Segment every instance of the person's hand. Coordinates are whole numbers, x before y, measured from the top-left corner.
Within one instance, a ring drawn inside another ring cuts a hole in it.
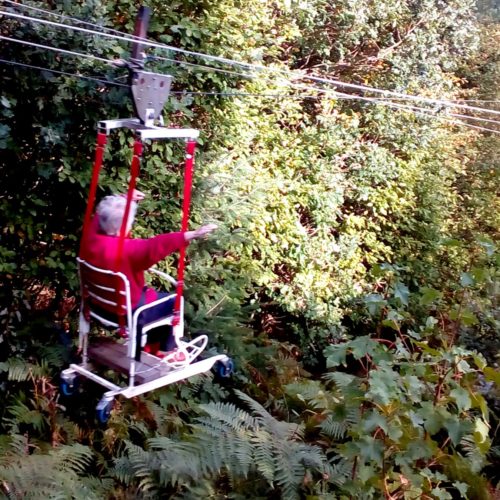
[[[142,192],[136,189],[134,189],[132,193],[132,201],[137,202],[138,202],[144,199],[146,195]],[[126,198],[127,197],[127,193],[120,195]]]
[[[194,239],[202,238],[205,237],[216,229],[217,229],[217,225],[213,224],[207,224],[193,231],[188,231],[184,233],[185,241],[188,242]]]

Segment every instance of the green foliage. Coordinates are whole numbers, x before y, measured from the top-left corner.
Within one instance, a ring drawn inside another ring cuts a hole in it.
[[[87,471],[93,460],[93,453],[88,447],[78,444],[61,446],[46,453],[41,453],[29,442],[25,436],[14,434],[7,439],[4,435],[1,444],[0,475],[1,489],[6,498],[12,499],[63,498],[86,499],[100,499],[110,485],[108,481],[95,478],[88,476]]]
[[[256,494],[266,496],[277,490],[283,498],[297,498],[302,485],[308,483],[310,474],[320,476],[331,470],[320,447],[303,443],[300,426],[277,420],[264,407],[241,392],[237,392],[238,397],[250,408],[251,414],[229,403],[210,403],[199,407],[208,416],[200,416],[191,427],[191,433],[180,442],[165,437],[153,438],[148,441],[149,451],[128,442],[125,455],[116,461],[114,475],[127,484],[138,482],[142,491],[158,494],[158,488],[168,486],[189,491],[208,477],[215,479],[226,477],[236,492],[244,493],[250,486]]]
[[[253,96],[172,95],[165,107],[166,122],[174,126],[195,126],[201,130],[191,223],[217,222],[219,229],[213,239],[191,245],[186,280],[188,330],[207,330],[218,349],[237,356],[238,374],[223,387],[209,375],[132,401],[119,402],[106,429],[96,429],[91,413],[100,394],[89,384],[70,405],[58,395],[56,377],[70,357],[62,332],[74,331],[73,295],[78,288],[74,263],[90,176],[96,121],[133,113],[124,89],[43,71],[1,64],[0,127],[0,274],[0,354],[1,430],[13,438],[1,437],[0,478],[4,495],[89,498],[174,497],[294,498],[299,495],[323,498],[448,498],[452,497],[486,498],[485,470],[494,485],[498,455],[498,313],[498,140],[434,119],[359,101],[345,100],[304,89],[300,77],[291,86],[272,71],[260,71],[255,79],[159,60],[160,56],[203,65],[206,61],[155,48],[148,53],[147,70],[172,73],[176,91],[249,93]],[[497,26],[477,24],[472,0],[391,0],[361,4],[353,0],[292,2],[182,0],[167,3],[154,0],[150,37],[184,49],[220,55],[280,69],[291,66],[303,75],[319,75],[407,92],[458,99],[498,99]],[[179,227],[182,146],[156,143],[146,146],[138,185],[146,194],[134,231],[141,238]],[[2,34],[108,58],[127,57],[129,47],[121,42],[3,17]],[[5,42],[2,58],[118,82],[125,72],[84,58],[79,60]],[[137,5],[129,0],[31,4],[131,33]],[[98,195],[126,189],[130,138],[119,132],[110,141]],[[176,263],[174,255],[161,265],[172,272]],[[227,388],[237,386],[238,405]],[[55,319],[58,331],[46,326]]]
[[[383,325],[390,326],[396,332],[394,341],[376,334],[357,338],[349,342],[329,346],[325,351],[328,367],[353,367],[353,361],[359,365],[360,374],[333,372],[326,377],[329,383],[334,383],[336,401],[324,408],[322,414],[325,419],[321,426],[322,432],[335,441],[345,441],[336,447],[337,452],[352,464],[352,477],[344,486],[348,492],[355,495],[380,493],[398,495],[445,495],[450,486],[472,498],[488,498],[486,481],[478,476],[485,463],[490,444],[489,431],[489,411],[481,390],[480,382],[484,373],[488,373],[484,356],[454,345],[453,329],[459,324],[468,327],[468,317],[463,310],[448,331],[429,318],[422,324],[415,323],[416,316],[391,315],[390,304],[408,305],[408,300],[400,301],[401,284],[393,288],[393,295],[378,301],[384,308],[382,316],[393,317],[390,321],[380,320],[381,311],[373,308],[373,298],[367,303],[369,314]],[[361,412],[355,419],[335,421],[338,414],[345,415],[353,409],[359,409],[361,400]],[[418,296],[429,306],[430,296],[437,300],[440,294],[431,294],[426,287]],[[443,317],[445,313],[442,305],[431,313]],[[410,318],[412,322],[410,331],[407,324]]]

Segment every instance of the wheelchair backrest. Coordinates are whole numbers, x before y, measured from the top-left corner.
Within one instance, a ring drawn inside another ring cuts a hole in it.
[[[79,270],[82,299],[82,305],[85,316],[90,316],[96,318],[107,326],[130,326],[132,307],[131,309],[130,287],[127,277],[123,273],[99,268],[90,264],[81,258],[77,258]]]

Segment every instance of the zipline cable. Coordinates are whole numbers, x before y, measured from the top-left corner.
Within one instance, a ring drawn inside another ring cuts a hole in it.
[[[141,38],[141,44],[145,46],[154,47],[167,50],[222,63],[234,66],[240,66],[260,71],[268,71],[288,75],[301,79],[306,79],[321,83],[358,90],[365,92],[378,93],[383,95],[392,96],[404,99],[424,102],[430,104],[435,104],[473,111],[500,115],[500,111],[455,103],[440,99],[434,99],[422,96],[413,95],[362,85],[343,82],[339,80],[300,74],[291,70],[287,70],[237,61],[223,57],[210,55],[145,40]],[[20,19],[77,31],[100,36],[131,42],[137,40],[125,34],[117,35],[109,33],[103,33],[92,30],[41,19],[31,17],[4,11],[0,11],[0,14]]]
[[[80,24],[85,25],[115,33],[120,34],[124,34],[118,30],[94,23],[86,21],[73,17],[46,10],[36,7],[20,3],[16,1],[12,0],[1,0],[2,2],[10,4],[12,8],[22,8],[35,11],[41,13],[56,17],[60,19],[67,20]],[[132,34],[127,35],[133,39],[141,40],[141,37],[138,37]]]
[[[377,98],[341,93],[335,90],[327,89],[320,89],[299,84],[293,84],[299,89],[332,94],[335,96],[340,96],[347,98],[357,99],[369,102],[373,102],[397,109],[405,109],[410,110],[412,109],[418,112],[435,115],[434,111],[427,108],[421,108],[403,105],[391,102],[384,101]],[[26,41],[2,36],[0,34],[0,39],[11,41],[49,50],[57,51],[65,54],[72,55],[81,56],[97,60],[113,66],[117,64],[113,61],[88,54],[66,50]],[[458,114],[448,113],[448,116],[461,117],[469,119],[488,122],[498,124],[500,123],[489,119]],[[484,131],[488,131],[498,133],[492,129],[482,128]],[[454,123],[464,124],[464,122],[460,122],[454,121]],[[443,117],[438,118],[443,119]]]
[[[206,91],[170,91],[170,94],[184,96],[198,95],[202,96],[251,97],[262,97],[280,99],[284,99],[288,98],[293,99],[321,99],[321,96],[307,95],[298,94],[300,95],[280,94],[273,93],[267,94],[243,92],[228,92]],[[89,80],[108,85],[113,85],[126,88],[130,88],[129,85],[114,81],[73,73],[53,69],[19,62],[0,58],[0,63],[12,65],[26,68],[49,72],[60,75]],[[353,100],[350,96],[344,99]]]
[[[74,17],[68,16],[51,11],[34,7],[30,5],[22,4],[14,0],[1,0],[2,2],[10,4],[12,7],[32,10],[55,17],[72,21],[76,23],[107,31],[128,37],[134,40],[145,40],[142,38],[131,34],[127,34],[113,28],[93,23]],[[246,73],[241,73],[234,71],[225,70],[221,68],[215,68],[212,66],[207,66],[200,64],[190,63],[184,60],[182,64],[200,68],[204,68],[208,70],[241,76],[245,78],[252,78],[253,75]],[[447,99],[447,101],[451,103],[470,102],[483,102],[500,104],[500,100],[496,99]],[[181,64],[181,62],[176,60],[158,56],[148,56],[147,59],[170,61]],[[382,97],[378,99],[399,100],[399,98],[387,97]]]
[[[123,87],[129,88],[129,85],[123,84],[118,82],[114,82],[109,80],[104,80],[100,78],[92,77],[53,69],[17,62],[19,61],[13,61],[0,58],[0,63],[8,64],[27,68],[40,70],[41,71],[45,71],[60,75],[79,78],[97,82],[100,83],[109,85],[109,84],[118,86]]]
[[[69,55],[97,60],[106,64],[116,66],[116,63],[108,59],[103,58],[89,54],[87,54],[49,46],[27,41],[4,36],[0,34],[0,40],[5,40],[30,46],[47,50],[58,52]]]
[[[333,96],[329,96],[299,95],[295,96],[287,94],[264,94],[252,93],[230,92],[198,92],[172,91],[171,94],[182,96],[200,95],[207,96],[238,97],[263,97],[277,99],[291,98],[298,99],[320,99],[324,98],[352,100],[360,99],[371,103],[385,105],[395,109],[407,110],[424,117],[437,119],[461,126],[498,134],[500,131],[483,127],[479,127],[459,120],[454,120],[446,116],[437,116],[428,109],[402,105],[402,104],[382,102],[378,99],[359,96],[354,96],[350,94],[337,93]],[[117,82],[66,72],[56,70],[3,59],[0,59],[0,63],[4,63],[38,70],[51,72],[57,74],[94,81],[103,84],[115,85],[122,87],[129,87],[127,85]]]
[[[308,87],[298,84],[294,85],[304,90],[309,90],[329,93],[347,98],[357,99],[380,104],[397,109],[401,109],[414,110],[415,112],[429,114],[433,113],[433,116],[436,116],[434,112],[426,108],[418,108],[385,101],[375,98],[363,96],[354,96],[351,94],[339,93],[338,91],[329,89],[319,89],[316,87]],[[66,54],[80,56],[95,59],[110,65],[116,65],[116,62],[88,54],[66,50],[26,41],[2,36],[0,34],[0,39],[11,41],[49,50],[57,51]],[[500,124],[500,122],[483,118],[457,114],[452,113],[448,113],[449,116],[460,117],[473,120],[490,122],[491,123]],[[480,130],[496,133],[500,133],[493,129],[468,125],[472,128],[476,128]],[[465,125],[465,123],[457,120],[452,121],[456,124]],[[444,119],[444,117],[437,117],[440,119]]]
[[[399,109],[414,110],[438,117],[446,118],[437,114],[440,112],[433,109],[411,106],[406,104],[402,104],[398,102],[388,101],[384,99],[365,96],[356,95],[355,99],[378,104]],[[447,117],[462,118],[470,120],[485,122],[500,125],[500,121],[479,117],[449,112],[444,108]],[[338,96],[346,97],[347,96],[353,96],[353,94],[348,94],[328,89],[320,89],[313,87],[298,84],[294,87],[303,90],[312,90],[323,93],[332,93],[332,98],[336,98]],[[488,131],[493,129],[484,129]]]
[[[181,61],[174,59],[157,56],[150,56],[146,56],[146,60],[155,60],[171,62],[176,64],[183,65],[190,67],[194,67],[206,70],[207,71],[212,71],[239,76],[252,79],[256,77],[251,74],[238,72],[229,70],[225,70],[220,68],[216,68],[209,66],[196,63],[192,63],[185,61]]]

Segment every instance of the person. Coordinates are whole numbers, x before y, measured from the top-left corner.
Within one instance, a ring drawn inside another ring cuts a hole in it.
[[[120,271],[124,273],[130,284],[131,305],[134,310],[143,305],[165,297],[170,294],[159,292],[145,284],[145,271],[166,257],[195,239],[205,237],[218,227],[213,224],[205,225],[193,231],[164,233],[147,239],[131,238],[130,233],[135,217],[137,209],[137,202],[144,199],[144,193],[134,190],[127,223],[127,235],[124,240]],[[82,254],[83,258],[96,267],[107,269],[113,269],[116,264],[120,232],[126,206],[126,197],[122,195],[111,195],[103,198],[98,205],[85,239]],[[138,329],[144,325],[172,314],[175,298],[143,311],[138,320]],[[153,344],[159,342],[159,349],[156,354],[160,356],[164,356],[175,349],[175,341],[169,330],[168,334],[155,332],[148,335],[148,344]]]

